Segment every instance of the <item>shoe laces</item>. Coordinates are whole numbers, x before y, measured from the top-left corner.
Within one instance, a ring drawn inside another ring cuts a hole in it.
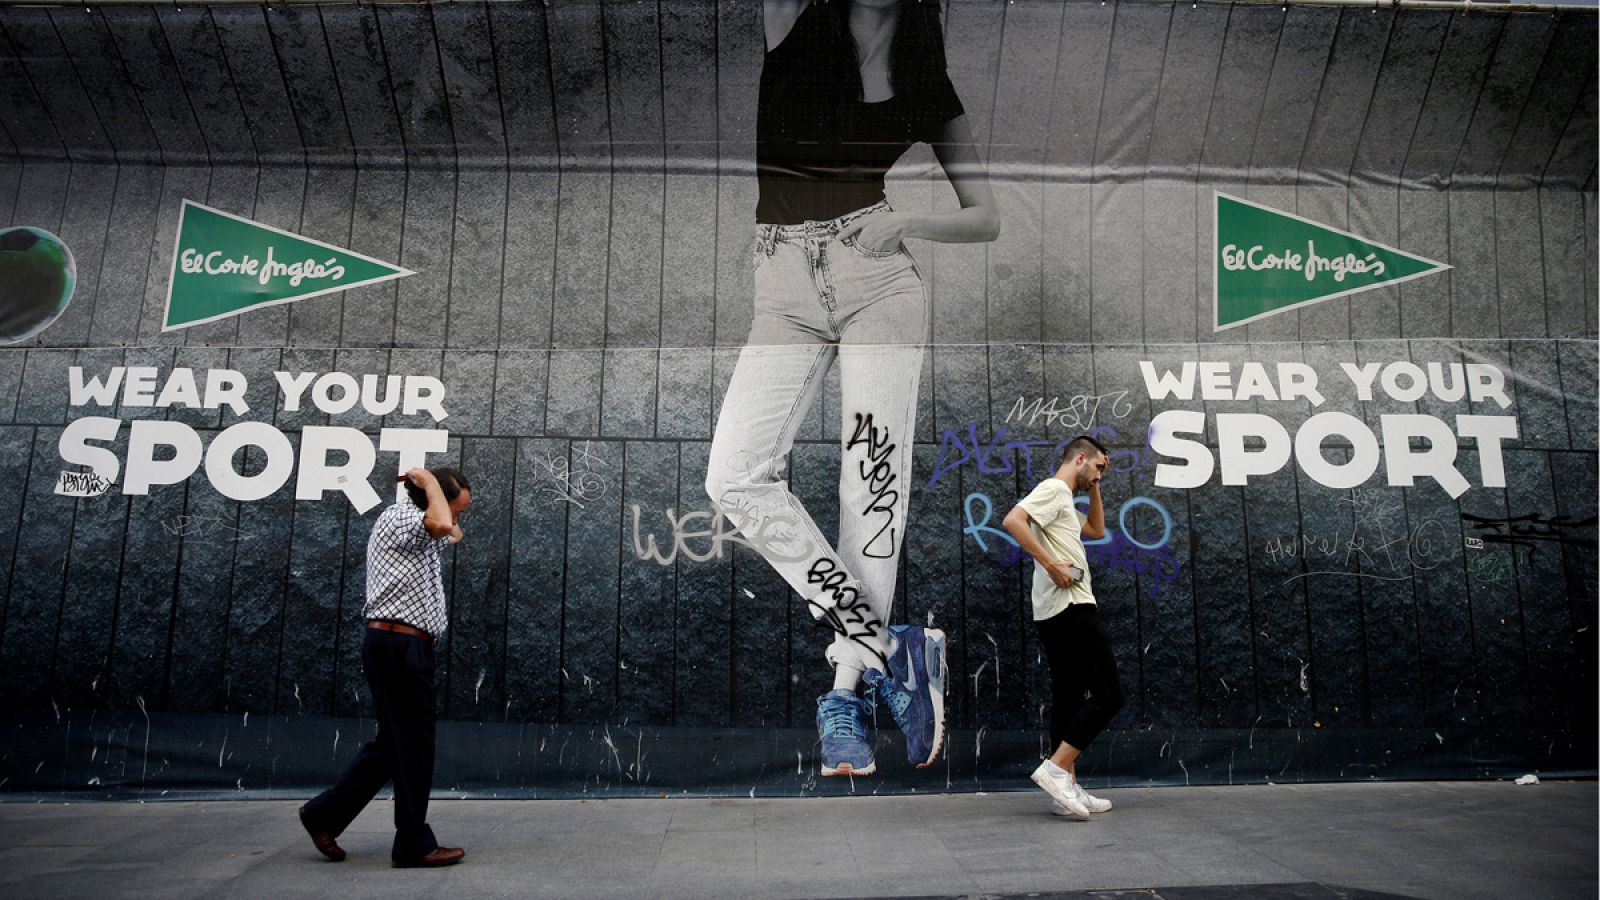
[[[823,730],[824,736],[836,737],[843,736],[864,740],[865,734],[853,703],[839,698],[827,698],[820,711],[823,721]]]
[[[903,719],[912,702],[909,692],[903,690],[893,680],[891,676],[884,674],[877,678],[873,683],[875,689],[874,693],[880,697],[888,705],[893,716],[898,721]]]

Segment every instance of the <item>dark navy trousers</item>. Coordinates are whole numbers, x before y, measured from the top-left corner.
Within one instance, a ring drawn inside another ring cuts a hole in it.
[[[376,738],[365,744],[336,784],[309,802],[305,808],[310,825],[340,835],[386,783],[394,783],[394,812],[396,832],[391,855],[398,860],[414,859],[430,852],[439,846],[426,820],[434,766],[436,706],[434,642],[424,638],[367,628],[362,653],[364,672],[373,697],[378,727]]]

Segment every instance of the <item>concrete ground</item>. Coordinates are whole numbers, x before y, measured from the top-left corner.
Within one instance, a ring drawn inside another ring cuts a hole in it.
[[[1373,893],[1430,898],[1595,898],[1597,890],[1597,783],[1580,781],[1520,787],[1503,781],[1116,789],[1099,792],[1117,807],[1088,823],[1053,817],[1039,792],[795,799],[692,799],[499,801],[435,799],[429,817],[443,843],[467,847],[466,862],[445,870],[396,870],[389,866],[391,804],[376,801],[340,839],[351,858],[338,865],[321,859],[298,824],[293,800],[182,802],[3,802],[0,810],[0,897],[416,897],[439,896],[742,898],[1033,896],[1120,897],[1123,889],[1165,898],[1374,897]]]

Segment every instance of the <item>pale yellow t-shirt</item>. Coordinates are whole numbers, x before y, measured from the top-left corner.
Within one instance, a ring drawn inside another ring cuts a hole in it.
[[[1081,535],[1082,522],[1075,506],[1071,489],[1061,479],[1051,478],[1042,482],[1017,504],[1030,515],[1035,535],[1052,555],[1075,566],[1084,573],[1082,578],[1066,588],[1058,587],[1043,566],[1035,562],[1031,596],[1036,621],[1048,619],[1064,610],[1071,604],[1096,602],[1091,587],[1092,580]]]

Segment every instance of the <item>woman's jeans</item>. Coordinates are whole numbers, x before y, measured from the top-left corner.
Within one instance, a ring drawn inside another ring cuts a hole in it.
[[[871,251],[836,237],[849,221],[889,207],[883,202],[832,220],[794,225],[758,225],[754,264],[755,304],[752,328],[727,390],[711,447],[706,487],[713,504],[838,635],[826,655],[833,664],[885,670],[887,627],[907,521],[915,417],[924,346],[930,334],[930,307],[922,280],[908,251]],[[785,463],[798,430],[834,363],[839,366],[841,389],[839,508],[839,543],[831,547],[787,483]]]

